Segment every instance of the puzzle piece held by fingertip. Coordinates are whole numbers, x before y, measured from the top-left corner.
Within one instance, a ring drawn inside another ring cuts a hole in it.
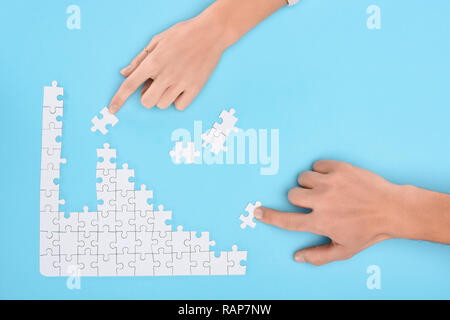
[[[246,216],[242,215],[238,218],[242,221],[241,228],[244,229],[248,226],[255,229],[256,223],[254,220],[254,210],[262,205],[259,201],[254,204],[250,203],[249,203],[245,209],[246,212],[247,210],[248,215]]]
[[[100,111],[102,118],[100,119],[96,116],[90,121],[94,124],[91,128],[92,133],[93,132],[99,131],[104,135],[106,135],[109,131],[107,128],[108,125],[112,125],[110,126],[113,127],[119,122],[119,120],[116,116],[109,112],[108,108],[106,107]]]

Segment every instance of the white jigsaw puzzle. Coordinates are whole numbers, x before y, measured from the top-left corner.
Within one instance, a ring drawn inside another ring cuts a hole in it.
[[[119,120],[116,116],[109,112],[108,108],[106,107],[100,111],[102,118],[100,119],[96,116],[90,121],[94,124],[91,128],[92,133],[93,132],[99,131],[104,135],[106,135],[109,131],[107,127],[109,124],[112,128],[113,127],[119,122]]]
[[[257,208],[262,206],[261,202],[257,201],[255,204],[249,203],[245,209],[245,211],[249,214],[246,216],[242,215],[241,214],[239,218],[242,223],[241,224],[241,228],[244,229],[248,226],[248,227],[255,228],[256,224],[255,220],[254,219],[254,210]]]
[[[166,209],[161,204],[154,210],[153,199],[153,192],[144,185],[136,190],[133,182],[134,170],[125,165],[118,169],[116,164],[117,152],[107,144],[97,150],[96,185],[98,204],[96,210],[90,210],[85,206],[81,212],[73,212],[68,215],[61,211],[60,205],[65,203],[60,197],[60,165],[66,162],[61,156],[61,142],[56,139],[62,135],[62,126],[63,102],[57,98],[63,94],[63,90],[54,81],[51,87],[45,87],[44,91],[40,204],[40,272],[46,276],[69,276],[76,266],[83,276],[165,276],[188,275],[244,275],[247,267],[241,265],[241,261],[246,261],[247,251],[237,251],[237,246],[233,246],[231,251],[222,251],[218,258],[211,248],[216,243],[210,240],[208,232],[185,231],[181,225],[174,232],[169,222],[172,218],[172,211]],[[234,112],[221,114],[223,123],[212,129],[228,132],[235,124]],[[114,124],[118,122],[108,115],[102,119],[94,118],[94,131],[98,130],[105,134],[107,124]],[[190,162],[197,153],[190,148],[190,153],[187,158],[184,152],[181,157]]]

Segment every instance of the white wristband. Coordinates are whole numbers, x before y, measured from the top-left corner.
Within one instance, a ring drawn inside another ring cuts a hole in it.
[[[287,0],[289,6],[292,6],[298,3],[300,1],[298,0]]]

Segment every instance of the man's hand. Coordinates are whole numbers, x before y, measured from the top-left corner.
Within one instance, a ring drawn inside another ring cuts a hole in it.
[[[292,204],[299,207],[308,208],[313,211],[309,214],[281,212],[266,208],[255,209],[255,217],[261,221],[287,230],[316,233],[330,238],[331,242],[321,246],[304,249],[297,252],[294,259],[298,262],[307,262],[318,266],[335,261],[348,259],[370,246],[381,241],[395,237],[395,227],[399,222],[400,217],[404,210],[406,198],[401,186],[395,185],[373,173],[343,162],[323,160],[315,163],[312,171],[308,171],[301,174],[298,179],[298,183],[301,187],[290,190],[288,198]]]
[[[217,24],[206,23],[207,18],[199,17],[191,20],[179,23],[153,38],[145,49],[126,67],[121,72],[123,76],[127,77],[113,98],[110,104],[110,112],[115,113],[120,109],[132,93],[145,83],[141,96],[142,105],[147,108],[158,107],[166,110],[173,102],[178,110],[183,110],[188,107],[206,83],[219,61],[226,47],[222,39],[220,28]]]

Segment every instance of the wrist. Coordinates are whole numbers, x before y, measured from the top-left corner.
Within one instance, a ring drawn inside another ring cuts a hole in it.
[[[393,215],[391,232],[395,238],[402,238],[416,240],[421,240],[446,243],[450,243],[450,195],[431,191],[408,185],[398,186],[398,191],[395,212]]]
[[[231,46],[242,38],[248,32],[258,24],[273,13],[287,4],[287,0],[248,0],[244,1],[240,0],[217,0],[196,18],[205,22],[214,28],[220,30],[220,42],[225,49]]]
[[[241,38],[234,31],[230,26],[227,19],[227,14],[226,10],[220,10],[220,6],[216,6],[217,2],[212,5],[203,11],[201,14],[194,18],[201,24],[203,25],[208,32],[212,34],[218,47],[219,47],[224,51],[231,46]]]

